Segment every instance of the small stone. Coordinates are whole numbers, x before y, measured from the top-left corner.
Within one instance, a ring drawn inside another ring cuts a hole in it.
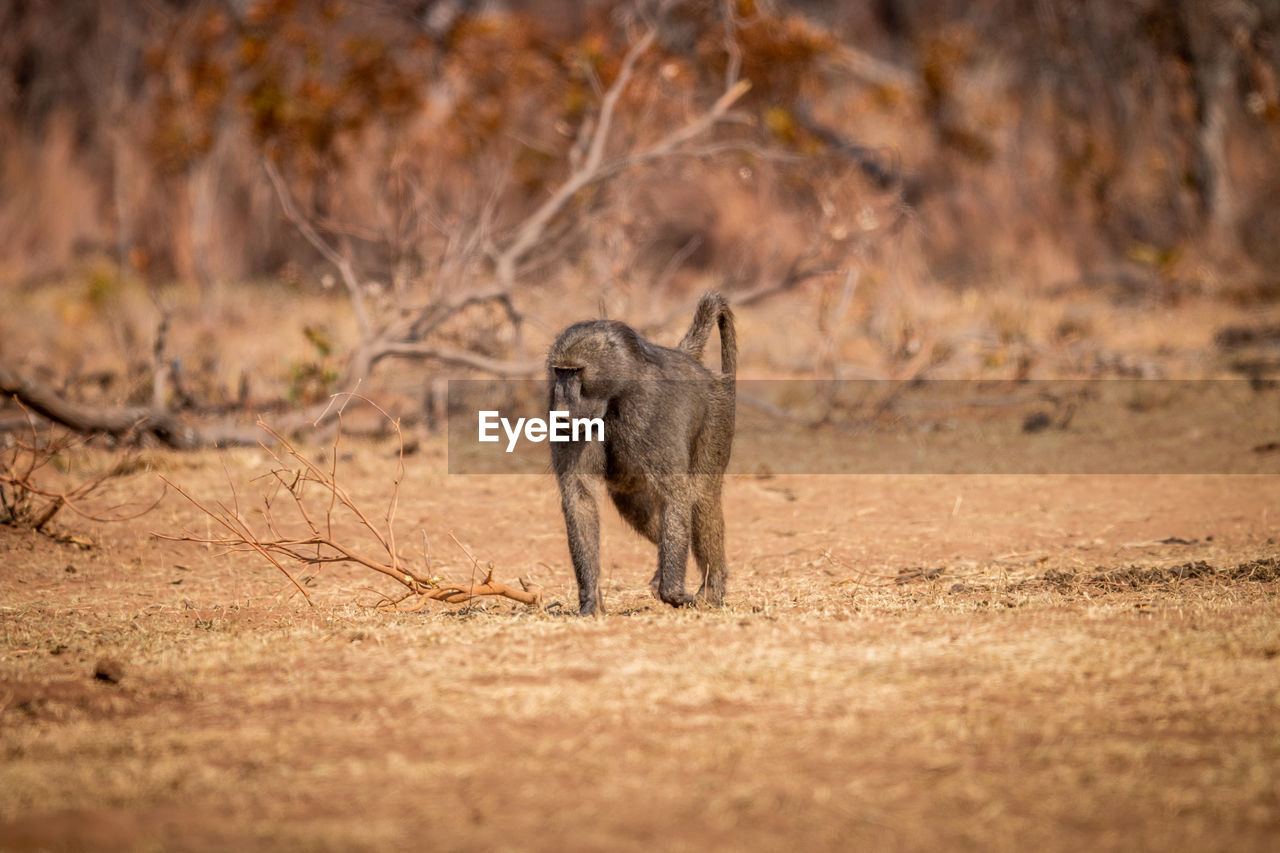
[[[1048,413],[1040,411],[1028,415],[1024,420],[1022,427],[1023,433],[1033,433],[1042,431],[1051,426],[1052,422]]]
[[[110,683],[115,684],[120,682],[124,676],[124,665],[119,661],[110,657],[104,657],[99,659],[94,668],[94,678],[100,680]]]

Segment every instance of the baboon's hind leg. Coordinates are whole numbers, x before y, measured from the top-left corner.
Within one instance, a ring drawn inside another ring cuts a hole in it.
[[[700,602],[715,606],[722,605],[726,587],[727,569],[724,545],[724,525],[722,503],[717,495],[714,499],[693,505],[691,537],[692,548],[702,580],[702,585],[695,598]]]

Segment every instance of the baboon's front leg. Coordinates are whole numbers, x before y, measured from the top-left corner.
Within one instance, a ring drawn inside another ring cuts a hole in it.
[[[566,476],[559,481],[569,547],[578,585],[579,614],[583,616],[593,615],[601,605],[598,583],[599,577],[599,524],[597,503],[594,493],[584,478],[576,476]]]
[[[673,606],[686,606],[693,603],[693,598],[685,592],[685,577],[690,541],[690,506],[687,499],[681,500],[676,496],[671,496],[664,503],[660,517],[660,537],[658,547],[658,595],[661,600]]]
[[[702,585],[696,596],[697,600],[715,606],[723,605],[727,572],[724,544],[724,525],[722,504],[718,498],[695,506],[692,515],[692,548],[702,579]]]

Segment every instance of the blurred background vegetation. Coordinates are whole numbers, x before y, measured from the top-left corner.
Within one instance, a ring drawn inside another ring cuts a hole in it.
[[[670,338],[697,292],[712,285],[743,298],[744,369],[759,375],[1171,375],[1273,369],[1275,349],[1240,357],[1236,343],[1271,346],[1280,291],[1280,2],[942,0],[629,2],[606,0],[394,0],[135,2],[14,0],[0,6],[0,261],[0,357],[79,395],[155,399],[157,361],[182,366],[163,403],[196,407],[321,398],[352,377],[343,368],[360,342],[416,316],[415,335],[510,366],[532,361],[562,324],[603,311]],[[624,159],[707,111],[736,75],[752,84],[726,117],[676,153],[637,162],[575,192],[520,261],[501,299],[460,303],[495,281],[497,259],[529,217],[579,169],[627,50],[645,30],[655,35],[619,96],[606,154]],[[420,411],[429,377],[475,370],[435,352],[411,378],[385,370],[379,385]],[[345,292],[335,257],[347,263],[359,293]],[[291,199],[302,224],[283,215]]]

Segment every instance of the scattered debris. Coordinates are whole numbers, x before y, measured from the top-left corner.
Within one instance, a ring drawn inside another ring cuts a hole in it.
[[[910,569],[902,569],[894,579],[894,583],[900,585],[919,581],[935,579],[945,572],[945,567],[934,568],[930,569],[920,567]]]
[[[1232,579],[1262,582],[1268,582],[1280,580],[1280,556],[1271,556],[1241,563],[1234,567],[1229,573]]]
[[[1050,569],[1042,576],[1043,582],[1057,586],[1060,590],[1075,584],[1087,584],[1117,587],[1141,588],[1177,580],[1200,578],[1213,578],[1226,581],[1243,581],[1266,582],[1280,580],[1280,556],[1271,556],[1241,563],[1235,566],[1220,569],[1203,560],[1183,563],[1168,567],[1146,567],[1134,565],[1108,570],[1100,566],[1090,575],[1083,575],[1075,572]],[[1160,540],[1170,544],[1194,544],[1183,540]]]
[[[1216,574],[1216,569],[1205,561],[1193,561],[1167,568],[1131,566],[1100,572],[1091,578],[1089,582],[1137,587],[1174,580],[1210,576]]]
[[[1045,572],[1042,578],[1045,582],[1059,586],[1060,588],[1068,586],[1076,582],[1076,575],[1074,572],[1050,569]]]

